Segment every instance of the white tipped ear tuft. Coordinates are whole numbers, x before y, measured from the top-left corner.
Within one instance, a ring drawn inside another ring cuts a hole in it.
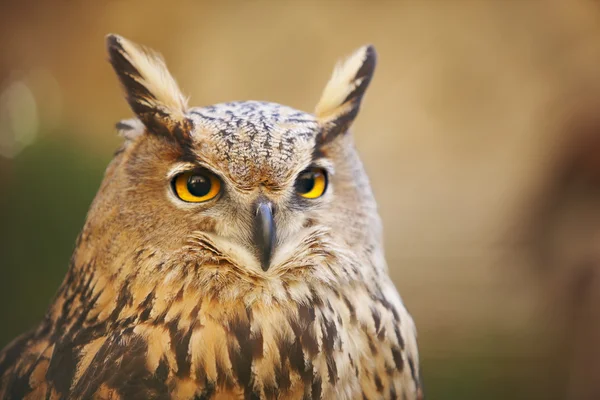
[[[376,64],[376,50],[371,44],[360,48],[344,61],[338,63],[331,77],[324,90],[315,110],[315,114],[321,123],[329,130],[334,130],[339,133],[343,133],[350,125],[358,112],[362,98],[372,78]]]
[[[135,113],[148,129],[152,131],[171,131],[172,125],[185,121],[185,114],[187,107],[187,101],[181,92],[176,82],[169,72],[161,56],[149,49],[144,48],[117,35],[112,34],[107,36],[106,40],[110,61],[127,95],[128,102]]]
[[[330,79],[327,84],[317,105],[314,113],[319,117],[325,117],[340,106],[344,104],[349,96],[359,88],[364,85],[363,92],[370,80],[374,70],[376,59],[376,54],[373,46],[364,46],[354,52],[351,56],[337,64]]]

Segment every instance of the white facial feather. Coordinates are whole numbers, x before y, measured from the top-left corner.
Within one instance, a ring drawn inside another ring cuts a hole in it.
[[[116,125],[116,128],[120,136],[129,141],[133,140],[145,132],[145,127],[139,119],[133,118],[119,121]]]

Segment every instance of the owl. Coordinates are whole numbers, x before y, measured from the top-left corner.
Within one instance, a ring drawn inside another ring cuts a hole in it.
[[[376,53],[372,46],[362,47],[336,67],[312,115],[274,102],[242,101],[191,108],[159,55],[116,35],[107,36],[108,55],[135,117],[116,124],[124,142],[110,163],[78,239],[68,272],[41,324],[18,338],[0,353],[0,398],[9,399],[422,399],[415,325],[388,275],[382,240],[382,225],[368,180],[349,131],[375,69]]]

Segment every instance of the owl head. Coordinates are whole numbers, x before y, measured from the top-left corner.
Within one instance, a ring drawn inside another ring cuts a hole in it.
[[[381,258],[380,224],[370,187],[348,130],[356,116],[375,67],[376,55],[373,46],[362,47],[336,67],[312,114],[274,103],[258,101],[241,101],[191,108],[159,55],[116,35],[108,35],[107,46],[110,61],[121,83],[135,118],[121,122],[116,126],[124,138],[124,143],[109,166],[100,190],[90,211],[76,254],[112,276],[170,280],[192,272],[198,274],[195,281],[220,291],[244,283],[258,284],[293,277],[297,279],[318,279],[333,282],[342,271],[321,267],[333,263],[333,258],[344,254],[351,263],[362,257]],[[365,273],[355,266],[354,275]]]

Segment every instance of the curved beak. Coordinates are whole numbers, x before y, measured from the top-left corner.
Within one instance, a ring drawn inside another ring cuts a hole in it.
[[[263,271],[267,271],[269,269],[275,242],[275,224],[273,218],[273,212],[271,203],[266,201],[258,201],[256,209],[256,214],[254,220],[254,239],[256,247],[260,260]]]

